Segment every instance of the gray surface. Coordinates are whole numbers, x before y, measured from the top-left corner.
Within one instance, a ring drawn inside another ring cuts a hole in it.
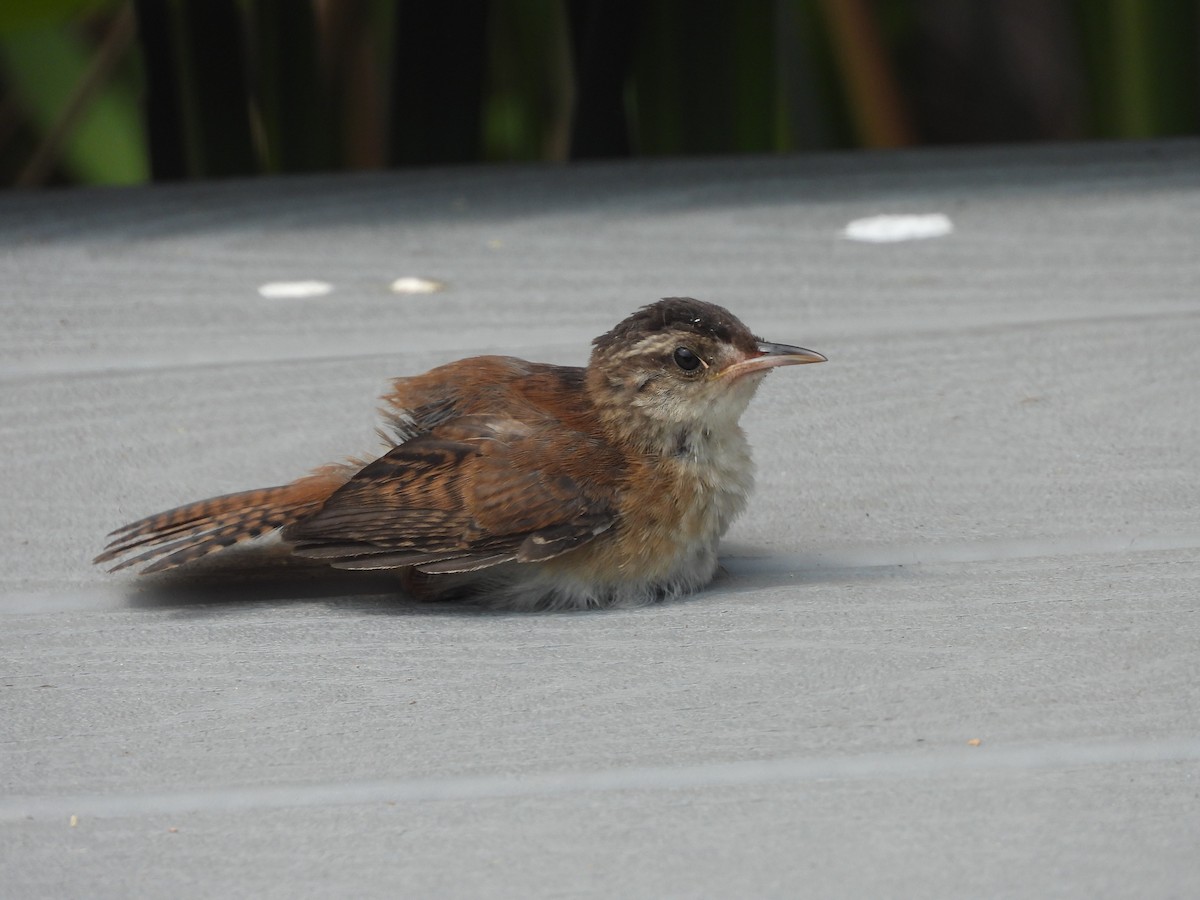
[[[0,589],[0,896],[907,896],[1186,897],[1200,895],[1200,398],[1200,144],[1172,143],[728,161],[451,171],[0,197],[2,495]],[[726,303],[765,337],[825,351],[830,364],[773,374],[746,419],[761,471],[756,504],[728,538],[725,578],[692,600],[635,611],[511,616],[409,604],[379,578],[327,577],[283,565],[268,552],[156,583],[105,574],[88,565],[110,527],[181,501],[287,480],[310,466],[372,447],[373,405],[387,378],[481,351],[581,363],[588,340],[641,303],[679,293]],[[838,237],[850,219],[879,212],[946,212],[958,230],[942,239],[873,247]],[[333,282],[328,298],[264,301],[259,283],[304,278]],[[430,297],[395,297],[386,284],[403,274],[441,278],[450,289]]]

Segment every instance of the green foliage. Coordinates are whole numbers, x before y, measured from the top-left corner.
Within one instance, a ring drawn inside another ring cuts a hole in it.
[[[1200,124],[1200,68],[1197,63],[1197,37],[1200,21],[1195,0],[1078,0],[1076,7],[1089,89],[1092,128],[1097,135],[1105,137],[1136,138],[1195,133]]]
[[[136,91],[131,76],[104,84],[81,111],[78,119],[65,135],[60,161],[76,180],[92,184],[130,184],[147,180],[148,168]],[[89,68],[93,49],[72,30],[49,25],[0,34],[0,56],[9,82],[33,123],[42,134],[52,132]]]
[[[487,22],[454,12],[448,23],[459,42],[423,42],[419,24],[408,30],[399,16],[429,9],[388,0],[161,0],[143,5],[143,42],[155,18],[154,42],[130,43],[118,65],[98,66],[110,25],[134,14],[122,0],[0,0],[0,88],[17,124],[0,153],[0,179],[13,184],[30,154],[50,162],[41,169],[83,183],[131,183],[148,178],[140,60],[167,60],[154,100],[177,119],[166,140],[173,164],[156,148],[156,174],[183,177],[319,170],[386,163],[402,164],[460,160],[566,159],[572,89],[571,18],[564,0],[508,0],[486,4]],[[970,107],[984,131],[959,137],[951,129],[932,129],[944,140],[989,140],[986,129],[1005,112],[1016,137],[1037,138],[1049,115],[1059,115],[1060,137],[1146,137],[1200,132],[1200,6],[1193,0],[1046,0],[1037,20],[1057,26],[1056,37],[1024,43],[1021,5],[989,0],[950,5],[891,0],[646,0],[638,4],[637,41],[625,97],[635,154],[783,152],[917,141],[930,121],[956,123]],[[431,55],[409,55],[410,67],[397,79],[397,49],[407,37]],[[927,56],[948,34],[950,67],[929,69]],[[976,102],[980,84],[1004,110]],[[1043,92],[1037,78],[1059,79]],[[1030,64],[1029,48],[1044,55]]]
[[[483,112],[484,154],[489,160],[531,160],[566,157],[565,118],[568,109],[566,93],[570,78],[570,63],[565,45],[567,32],[561,3],[556,0],[524,0],[519,3],[493,4],[491,11],[486,97]]]
[[[0,35],[8,36],[28,28],[37,28],[67,23],[81,16],[121,5],[119,0],[5,0],[0,6]]]

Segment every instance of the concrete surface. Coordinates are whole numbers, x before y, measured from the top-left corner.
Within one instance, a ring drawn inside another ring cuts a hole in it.
[[[545,897],[1199,897],[1200,881],[1200,143],[1174,142],[426,172],[0,196],[0,410],[0,791],[0,897],[427,896]],[[761,468],[756,503],[728,537],[723,579],[687,601],[628,612],[519,615],[417,605],[395,596],[387,579],[321,574],[263,552],[154,582],[90,566],[109,528],[186,500],[288,480],[313,465],[373,447],[373,401],[388,379],[471,353],[499,352],[581,363],[589,340],[643,302],[682,293],[727,304],[766,338],[814,347],[831,362],[772,374],[745,421]],[[840,237],[848,221],[880,212],[948,214],[956,230],[944,238],[872,246]],[[326,297],[264,300],[260,284],[307,278],[331,283]],[[387,286],[401,275],[443,280],[442,294],[398,297]]]

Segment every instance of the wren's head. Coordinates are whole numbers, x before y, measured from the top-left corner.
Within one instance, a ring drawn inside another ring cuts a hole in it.
[[[588,393],[610,425],[626,433],[630,439],[643,444],[673,444],[680,430],[733,428],[767,372],[773,367],[826,361],[823,355],[795,346],[767,343],[753,335],[741,321],[721,306],[689,298],[667,298],[639,310],[596,339],[588,370]]]

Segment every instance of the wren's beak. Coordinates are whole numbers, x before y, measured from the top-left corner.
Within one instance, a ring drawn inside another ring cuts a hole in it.
[[[737,377],[779,366],[818,363],[827,361],[827,357],[814,351],[795,346],[758,341],[757,346],[759,355],[753,356],[729,366],[720,373],[722,377]]]

